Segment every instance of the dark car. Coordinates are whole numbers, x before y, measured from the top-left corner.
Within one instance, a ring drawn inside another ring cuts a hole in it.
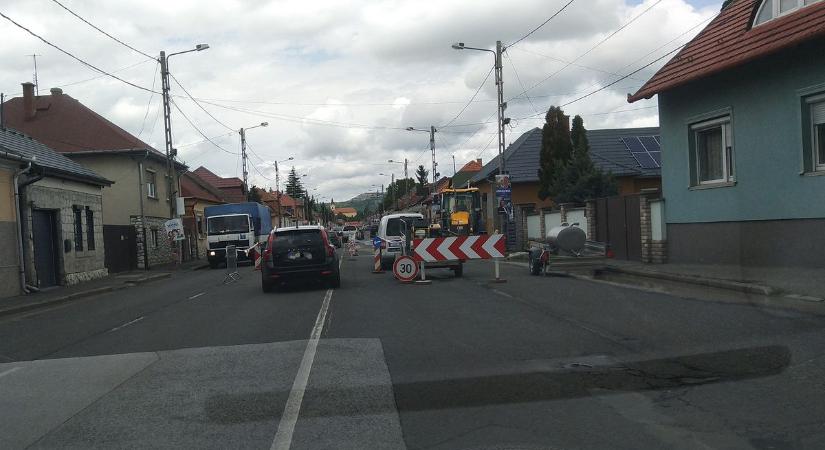
[[[322,226],[298,226],[300,227],[278,228],[270,233],[268,242],[262,256],[261,271],[262,291],[269,292],[284,283],[298,280],[321,282],[332,288],[340,287],[340,274],[337,255],[334,247],[330,242],[327,232]]]
[[[342,245],[342,240],[340,235],[336,232],[332,231],[328,231],[328,237],[331,243],[337,248],[341,248],[343,244]]]

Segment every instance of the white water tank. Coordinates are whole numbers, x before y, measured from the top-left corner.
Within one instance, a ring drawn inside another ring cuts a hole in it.
[[[580,228],[577,223],[572,224],[564,223],[560,226],[555,227],[548,231],[547,236],[547,241],[559,249],[569,252],[578,253],[584,248],[586,241],[586,232]]]

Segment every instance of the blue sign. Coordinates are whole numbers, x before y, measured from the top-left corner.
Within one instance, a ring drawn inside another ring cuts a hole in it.
[[[372,242],[375,249],[376,247],[376,249],[380,247],[382,241],[380,237],[376,236],[374,236]]]

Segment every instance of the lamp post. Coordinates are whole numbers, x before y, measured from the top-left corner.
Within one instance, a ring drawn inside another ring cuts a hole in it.
[[[482,48],[469,47],[462,43],[454,43],[451,48],[458,50],[471,50],[489,52],[494,54],[494,60],[495,80],[497,88],[498,131],[499,145],[498,151],[499,161],[499,174],[504,174],[506,166],[503,157],[505,142],[505,133],[504,126],[508,120],[504,118],[504,112],[508,106],[503,99],[502,59],[502,54],[505,49],[501,41],[496,41],[496,51]]]
[[[408,173],[408,160],[406,157],[403,162],[400,161],[388,160],[388,163],[397,164],[403,165],[404,169],[404,175],[405,194],[409,194],[409,183],[408,178],[409,180]]]
[[[394,186],[395,179],[394,178],[394,173],[387,175],[383,173],[379,173],[379,175],[384,176],[390,176],[391,178],[391,182],[388,189],[388,192],[391,192],[391,198],[393,201],[392,205],[394,209],[397,209],[397,186]]]
[[[268,126],[268,122],[263,122],[257,125],[250,127],[244,128],[240,128],[239,132],[241,139],[241,148],[243,175],[243,180],[244,188],[248,194],[249,191],[248,182],[247,160],[246,145],[246,139],[245,135],[246,131],[252,129],[260,127],[264,127]]]
[[[285,160],[279,161],[274,161],[274,164],[276,172],[276,191],[278,214],[278,227],[282,227],[281,200],[281,193],[279,181],[279,168],[278,164],[295,159],[291,156]]]
[[[164,114],[165,140],[165,151],[167,167],[167,188],[170,214],[170,218],[175,217],[175,205],[176,189],[173,193],[173,162],[177,152],[172,146],[171,119],[169,70],[168,61],[171,56],[192,52],[205,50],[209,48],[209,44],[197,44],[193,49],[172,53],[168,55],[161,50],[158,60],[160,64],[162,83],[162,95]]]
[[[438,130],[432,125],[429,130],[420,129],[412,127],[407,127],[406,130],[411,131],[426,132],[430,134],[430,145],[432,160],[432,176],[433,188],[437,180],[437,166],[435,148],[435,134]]]

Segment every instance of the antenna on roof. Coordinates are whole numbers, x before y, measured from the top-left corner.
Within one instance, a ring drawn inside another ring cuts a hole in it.
[[[24,55],[27,56],[31,56],[33,60],[34,70],[33,77],[33,81],[35,88],[35,95],[39,95],[37,68],[37,64],[36,59],[37,56],[41,56],[43,55],[32,54],[30,55]]]

